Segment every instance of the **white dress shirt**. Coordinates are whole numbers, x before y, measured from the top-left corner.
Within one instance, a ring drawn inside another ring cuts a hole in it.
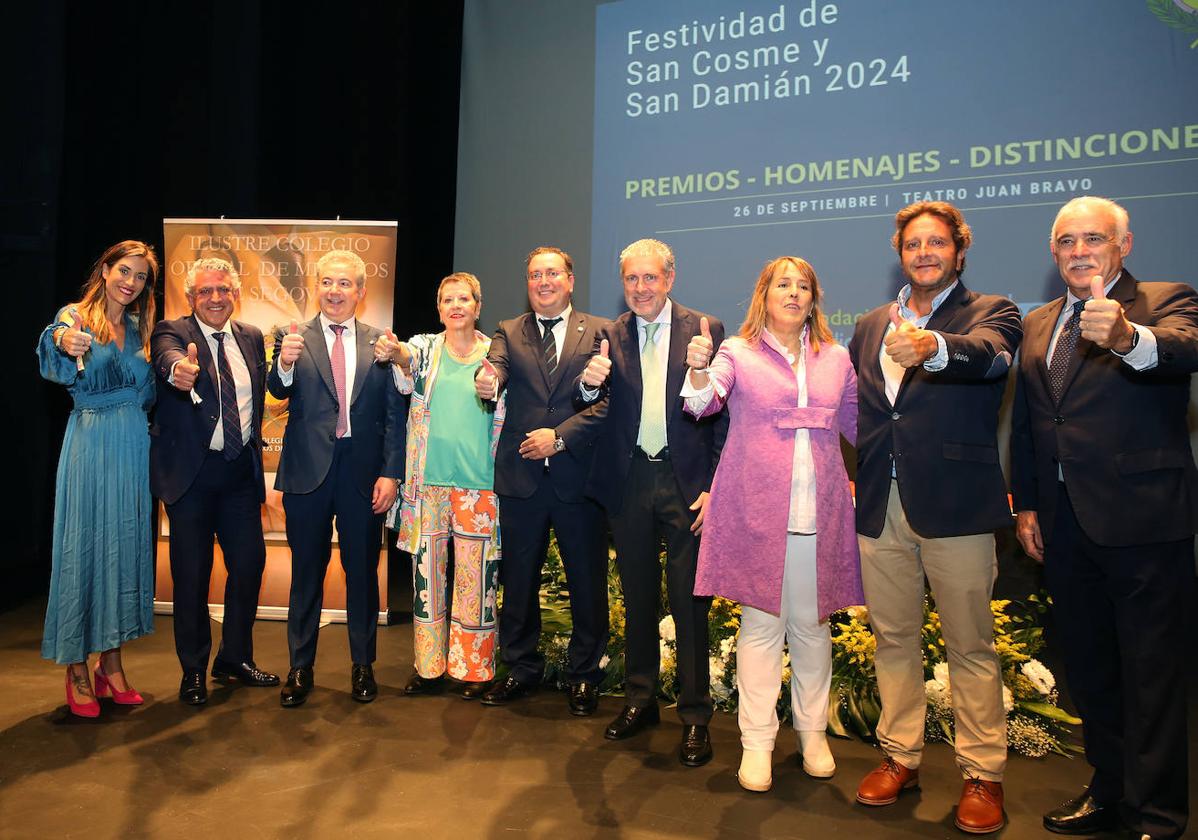
[[[565,309],[556,316],[561,319],[552,329],[555,343],[555,352],[560,365],[562,348],[572,313],[572,305],[568,304]],[[534,313],[534,317],[538,336],[543,338],[544,329],[541,321],[543,316]]]

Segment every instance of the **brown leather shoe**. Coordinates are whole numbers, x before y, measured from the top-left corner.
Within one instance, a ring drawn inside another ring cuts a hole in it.
[[[1003,788],[1001,782],[993,782],[971,777],[965,781],[956,813],[955,824],[957,828],[967,833],[984,834],[997,831],[1003,827],[1005,821],[1003,811]]]
[[[918,769],[909,769],[898,763],[889,756],[885,756],[881,764],[864,778],[859,786],[856,797],[858,802],[872,806],[883,806],[893,804],[903,790],[919,788]]]

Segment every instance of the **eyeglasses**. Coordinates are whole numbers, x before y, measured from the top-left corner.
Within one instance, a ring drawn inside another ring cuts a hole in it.
[[[231,296],[234,290],[231,286],[225,285],[219,286],[210,286],[204,287],[194,290],[195,297],[204,299],[216,296],[225,297]]]
[[[532,281],[541,281],[542,279],[557,280],[558,278],[569,274],[568,270],[548,269],[543,271],[541,270],[532,271],[527,274],[527,278]]]
[[[660,275],[649,273],[640,275],[630,274],[623,277],[624,283],[629,286],[636,286],[638,282],[647,287],[655,286],[661,278]]]

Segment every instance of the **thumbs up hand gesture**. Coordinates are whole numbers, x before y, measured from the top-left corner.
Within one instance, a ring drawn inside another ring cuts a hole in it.
[[[398,354],[400,350],[401,344],[394,334],[392,330],[388,329],[374,344],[374,353],[376,362],[381,363],[392,363],[398,361]]]
[[[883,341],[885,351],[892,360],[904,368],[910,368],[921,365],[937,352],[938,346],[935,335],[931,332],[918,327],[912,322],[902,318],[897,302],[890,307],[890,319],[895,329],[888,333]]]
[[[79,360],[83,357],[90,348],[92,341],[92,336],[84,331],[83,323],[76,309],[72,307],[68,313],[72,323],[63,333],[59,341],[59,347],[66,354]]]
[[[487,359],[483,358],[474,380],[476,393],[482,401],[492,401],[497,398],[498,382],[498,374],[495,368]]]
[[[714,346],[707,317],[700,317],[700,333],[692,337],[687,348],[686,364],[692,369],[698,371],[705,370],[709,364],[714,351]]]
[[[581,376],[581,383],[589,388],[597,388],[603,386],[610,374],[612,364],[610,358],[610,345],[608,339],[601,339],[598,353],[591,357]]]
[[[175,364],[173,372],[173,386],[179,390],[186,392],[192,390],[195,384],[200,368],[197,361],[197,347],[195,343],[188,343],[186,358],[182,359]]]
[[[301,354],[304,347],[304,340],[298,331],[298,326],[295,321],[291,321],[287,333],[283,336],[278,355],[278,361],[283,371],[289,371]]]
[[[1117,301],[1108,299],[1105,294],[1105,283],[1102,276],[1096,274],[1091,280],[1091,297],[1085,304],[1080,317],[1080,335],[1100,347],[1122,354],[1128,353],[1134,345],[1135,328],[1126,320],[1122,306]]]

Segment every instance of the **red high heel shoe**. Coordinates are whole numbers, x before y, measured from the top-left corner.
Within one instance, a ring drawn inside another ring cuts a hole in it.
[[[69,666],[66,675],[65,685],[66,697],[68,706],[71,713],[77,716],[88,718],[95,718],[99,716],[100,712],[100,705],[97,700],[93,697],[90,701],[81,703],[75,700],[72,690],[72,675]]]
[[[112,684],[106,673],[102,669],[101,665],[98,661],[94,673],[94,691],[97,698],[110,696],[115,703],[121,705],[139,705],[144,702],[143,697],[134,689],[130,688],[119,692]]]

